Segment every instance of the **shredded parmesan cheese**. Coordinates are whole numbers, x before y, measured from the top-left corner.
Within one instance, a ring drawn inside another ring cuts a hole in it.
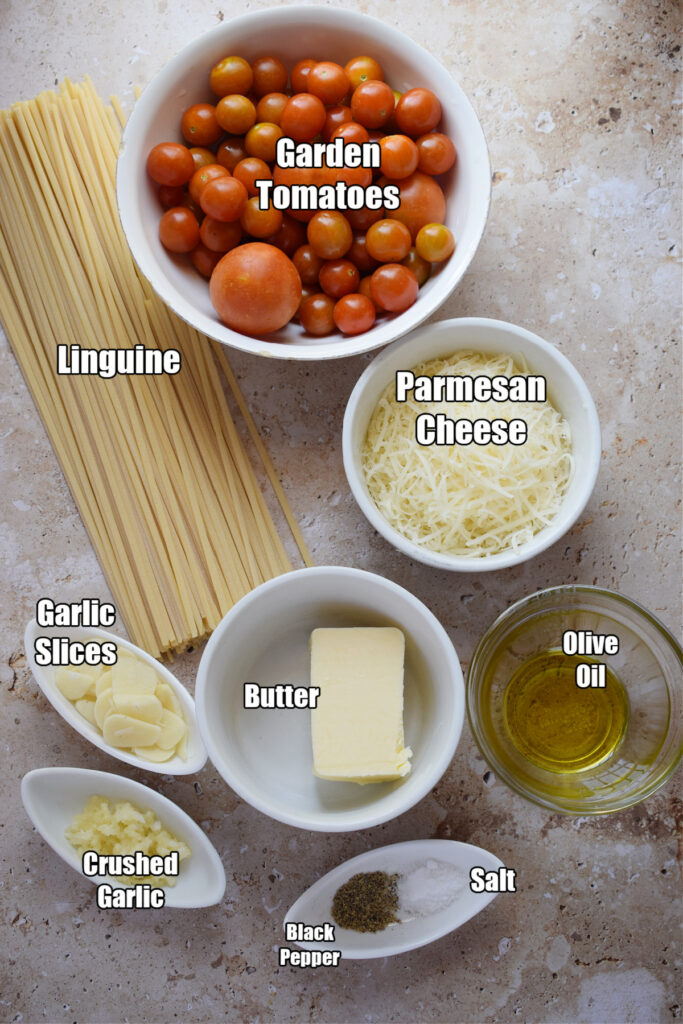
[[[482,557],[521,547],[552,522],[567,491],[574,469],[569,425],[549,401],[537,402],[417,402],[410,393],[404,402],[397,402],[393,380],[383,393],[373,413],[362,452],[362,464],[370,495],[389,524],[413,543],[437,552],[472,558]],[[424,412],[442,413],[452,419],[524,419],[528,426],[528,437],[524,444],[445,446],[440,445],[420,446],[415,439],[415,419]],[[435,374],[510,376],[528,372],[522,360],[518,365],[509,354],[494,355],[461,350],[449,357],[431,360],[413,368],[414,376]]]

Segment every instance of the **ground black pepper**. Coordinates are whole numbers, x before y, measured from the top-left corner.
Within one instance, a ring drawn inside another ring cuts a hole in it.
[[[379,932],[397,920],[398,897],[396,883],[398,875],[390,875],[385,872],[360,873],[353,876],[336,891],[332,904],[332,917],[340,927],[361,932]]]

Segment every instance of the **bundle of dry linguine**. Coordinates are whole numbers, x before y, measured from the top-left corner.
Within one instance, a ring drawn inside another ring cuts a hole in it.
[[[15,354],[43,420],[132,640],[154,655],[180,651],[210,633],[233,603],[260,583],[292,568],[240,439],[223,390],[222,373],[236,401],[306,564],[311,564],[308,552],[222,349],[180,320],[156,297],[135,266],[119,223],[115,191],[115,170],[123,116],[116,100],[105,106],[88,79],[80,86],[65,81],[57,92],[47,92],[0,113],[0,313]],[[177,375],[100,377],[56,374],[58,344],[94,348],[177,348],[183,367]]]

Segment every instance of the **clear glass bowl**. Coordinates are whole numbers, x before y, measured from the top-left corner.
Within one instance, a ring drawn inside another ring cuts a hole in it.
[[[556,812],[582,815],[603,814],[625,809],[645,799],[663,785],[676,768],[683,754],[683,696],[682,679],[683,651],[664,625],[637,603],[614,592],[591,586],[561,586],[539,592],[512,605],[491,625],[476,648],[467,677],[467,709],[472,730],[480,750],[496,775],[522,796]],[[623,739],[609,757],[593,767],[571,772],[549,771],[524,757],[509,737],[505,722],[504,694],[514,674],[536,654],[561,649],[564,630],[589,630],[596,634],[616,634],[619,638],[619,653],[607,657],[592,656],[586,660],[603,662],[617,677],[627,693],[629,714]]]

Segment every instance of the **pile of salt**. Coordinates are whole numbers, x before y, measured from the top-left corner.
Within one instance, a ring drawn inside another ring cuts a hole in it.
[[[434,859],[430,859],[415,866],[399,876],[397,884],[399,904],[399,912],[404,920],[406,916],[428,916],[446,909],[462,892],[466,884],[466,875],[452,864]]]

